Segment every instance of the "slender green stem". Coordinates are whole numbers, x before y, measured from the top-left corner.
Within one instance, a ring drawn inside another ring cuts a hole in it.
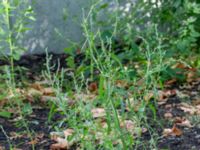
[[[1,129],[3,133],[6,138],[9,145],[10,150],[13,150],[13,147],[9,137],[6,133],[6,132],[3,127],[4,126],[0,125],[0,129]]]
[[[12,83],[14,86],[15,82],[14,67],[14,55],[13,57],[14,53],[14,50],[12,38],[12,29],[10,19],[10,5],[9,0],[6,0],[4,1],[5,5],[5,16],[6,14],[5,18],[6,24],[8,28],[8,41],[10,52],[10,56],[11,72],[11,77]]]
[[[110,88],[112,88],[112,84],[111,81],[108,81],[107,86],[108,84],[108,99],[111,105],[114,115],[115,123],[116,128],[117,126],[119,133],[120,131],[121,136],[122,137],[120,137],[122,142],[123,148],[123,150],[127,150],[126,143],[124,138],[123,133],[121,130],[120,123],[117,111],[114,105],[113,99],[112,99],[111,95],[113,90]]]

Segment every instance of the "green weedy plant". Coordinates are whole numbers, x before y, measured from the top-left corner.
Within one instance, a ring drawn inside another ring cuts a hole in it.
[[[8,108],[11,109],[15,110],[16,114],[14,115],[18,115],[20,119],[19,120],[15,122],[16,127],[21,127],[25,128],[25,131],[31,141],[33,140],[34,131],[32,131],[29,127],[29,123],[27,119],[26,120],[26,116],[30,115],[32,112],[32,108],[30,104],[28,103],[23,103],[23,99],[21,95],[15,88],[12,81],[12,75],[8,66],[7,65],[4,69],[4,75],[0,77],[5,83],[5,87],[6,99],[8,99],[8,105],[0,111],[0,116],[3,117],[10,118],[12,117],[12,113],[9,113],[11,112],[7,110]],[[12,146],[12,142],[10,141],[8,136],[5,136],[8,138],[7,141],[10,146]],[[35,148],[35,146],[33,143],[32,145],[32,150],[36,149]],[[9,148],[12,149],[12,147]],[[5,132],[4,134],[6,134]]]
[[[181,53],[183,58],[184,57],[185,57],[199,51],[197,46],[199,41],[200,33],[200,26],[199,28],[200,20],[199,16],[200,12],[200,3],[196,0],[186,0],[182,1],[182,0],[173,1],[167,0],[165,1],[161,0],[160,2],[160,6],[155,8],[153,12],[152,13],[152,18],[153,22],[158,22],[156,23],[160,26],[158,27],[163,30],[162,34],[164,39],[165,44],[170,51],[171,53],[178,57]]]
[[[137,143],[134,138],[122,130],[120,126],[121,120],[119,111],[116,107],[120,100],[123,104],[124,95],[128,95],[130,91],[130,93],[134,93],[133,96],[136,101],[142,101],[137,115],[134,111],[130,112],[135,115],[129,118],[134,119],[137,123],[136,132],[138,135],[141,131],[140,127],[144,125],[144,123],[147,124],[145,112],[146,108],[149,104],[144,101],[143,98],[144,95],[149,93],[150,90],[154,90],[156,95],[156,87],[159,82],[159,75],[161,71],[165,70],[165,65],[163,61],[165,53],[162,49],[162,41],[158,33],[156,24],[154,27],[155,39],[159,45],[152,50],[149,43],[144,39],[143,39],[145,43],[142,49],[146,49],[144,56],[145,65],[140,69],[142,73],[139,77],[135,75],[131,78],[129,72],[132,68],[128,66],[124,66],[121,62],[120,58],[118,58],[112,50],[112,40],[114,36],[117,36],[118,32],[118,24],[122,23],[118,19],[118,15],[114,16],[117,18],[114,27],[107,36],[103,35],[103,31],[97,29],[96,32],[92,29],[93,21],[91,17],[93,12],[96,6],[94,5],[91,9],[89,13],[85,18],[83,24],[84,31],[86,38],[86,53],[90,59],[91,73],[93,73],[95,69],[99,70],[100,74],[99,76],[100,80],[99,92],[98,99],[101,101],[100,104],[107,112],[107,123],[109,130],[107,134],[105,134],[105,140],[101,147],[114,149],[117,148],[124,149],[128,149]],[[118,93],[119,91],[115,84],[118,79],[124,80],[131,79],[127,82],[134,83],[135,79],[136,80],[141,78],[142,75],[144,78],[144,83],[139,88],[143,89],[144,93],[139,94],[133,90],[123,91],[122,89],[122,94]],[[121,140],[122,145],[115,146],[111,145],[112,141],[108,140],[109,132],[110,134],[113,130],[117,136],[113,138]],[[153,113],[154,119],[156,119],[156,110],[152,104],[150,108]],[[155,142],[152,137],[151,143],[152,147],[156,147]],[[100,42],[100,48],[96,48],[96,42]],[[131,105],[130,110],[134,109]],[[138,95],[139,96],[134,97],[134,95]],[[126,114],[123,115],[126,116]]]
[[[176,61],[186,64],[191,67],[199,67],[199,58],[200,58],[198,54],[200,50],[198,45],[200,41],[200,25],[199,27],[200,20],[199,16],[200,10],[200,3],[196,0],[191,1],[187,0],[181,1],[183,0],[172,1],[166,0],[168,1],[160,1],[160,7],[155,7],[152,13],[152,17],[151,17],[153,22],[158,24],[158,28],[160,33],[163,40],[162,44],[165,51],[166,49],[166,59],[173,57],[175,59],[173,63],[177,63]],[[177,75],[177,68],[173,69],[169,66],[166,71],[162,73],[163,79],[165,80],[171,78],[176,78],[182,81],[186,78],[182,75]]]
[[[191,1],[187,0],[179,0],[175,1],[165,0],[152,1],[142,0],[135,2],[130,1],[132,0],[126,0],[124,5],[122,5],[118,8],[114,9],[114,12],[119,14],[118,19],[119,21],[117,30],[118,36],[124,43],[124,45],[128,45],[123,48],[126,52],[118,56],[121,59],[127,59],[131,61],[138,61],[143,62],[145,55],[139,51],[137,45],[133,42],[136,37],[144,37],[148,42],[151,49],[157,46],[155,34],[153,30],[149,30],[152,25],[157,24],[159,33],[162,40],[162,46],[165,51],[166,49],[166,58],[174,57],[183,61],[187,61],[189,64],[198,66],[199,62],[199,57],[197,56],[187,60],[184,58],[189,57],[199,53],[199,49],[198,45],[200,40],[200,20],[199,15],[200,7],[200,3],[196,0]],[[113,24],[113,21],[108,23]],[[112,19],[108,19],[112,21]]]
[[[48,120],[50,123],[51,119],[51,118],[55,112],[54,113],[54,108],[55,106],[60,109],[65,116],[68,117],[67,106],[67,102],[68,98],[66,93],[65,95],[62,90],[64,77],[64,73],[65,73],[63,69],[60,71],[59,70],[59,64],[55,73],[53,73],[52,74],[51,69],[56,66],[51,66],[50,64],[51,56],[48,55],[48,52],[46,48],[46,61],[45,66],[46,64],[46,70],[42,73],[44,77],[45,78],[49,81],[49,85],[54,89],[57,99],[53,101],[52,105],[51,106],[51,110],[49,114]]]
[[[168,26],[168,22],[174,22],[179,13],[170,13],[165,16],[165,9],[169,7],[170,10],[179,4],[168,1],[160,1],[160,3],[156,3],[149,1],[140,1],[134,5],[129,2],[123,9],[119,8],[116,8],[111,19],[105,24],[111,24],[109,30],[100,30],[102,29],[101,25],[105,25],[102,21],[97,21],[98,27],[95,23],[96,16],[101,9],[109,7],[108,4],[97,3],[93,5],[88,15],[84,18],[83,27],[86,38],[86,41],[82,49],[86,54],[86,59],[90,59],[90,64],[89,64],[91,76],[90,80],[94,80],[94,71],[98,70],[100,73],[98,77],[99,85],[98,98],[98,104],[106,110],[106,122],[108,126],[108,130],[103,132],[104,139],[100,145],[96,146],[95,143],[95,135],[91,135],[90,130],[98,132],[99,130],[89,113],[94,104],[85,104],[81,98],[75,108],[70,109],[64,101],[57,101],[56,105],[61,112],[66,115],[66,119],[70,127],[74,128],[76,134],[73,138],[78,141],[82,148],[96,149],[97,147],[100,149],[128,149],[134,146],[134,148],[141,147],[146,148],[145,145],[123,130],[120,126],[121,121],[128,119],[134,120],[136,123],[136,132],[139,136],[141,133],[141,128],[145,126],[148,128],[152,137],[148,145],[152,149],[156,148],[157,135],[149,126],[147,119],[147,115],[146,110],[149,108],[153,115],[153,120],[156,121],[156,107],[150,102],[145,102],[144,96],[153,91],[155,96],[157,95],[157,86],[163,84],[161,73],[166,71],[167,67],[170,67],[171,61],[168,49],[172,47],[171,53],[176,53],[177,48],[174,48],[176,42],[174,42],[177,37],[181,37],[180,32],[186,33],[185,38],[191,37],[191,32],[195,34],[195,40],[190,40],[195,43],[199,40],[195,25],[193,24],[196,20],[189,21],[187,25],[191,25],[194,27],[189,28],[185,25],[178,33],[174,33],[181,23],[169,25],[169,30],[165,31],[163,27]],[[123,51],[120,56],[113,52],[113,39],[117,37],[129,46],[122,47]],[[62,93],[60,89],[60,84],[54,85],[61,82],[50,75],[50,70],[48,74],[53,87],[57,90],[57,97],[62,97]],[[134,86],[129,89],[118,88],[115,84],[117,80],[124,80],[134,85]],[[143,40],[143,44],[139,48],[134,42],[134,37],[140,36]],[[130,97],[126,98],[131,93],[131,97],[134,101],[134,104],[139,104],[138,112],[134,112],[135,106],[131,105]],[[74,78],[76,93],[80,94],[82,89],[76,81],[76,78]],[[124,106],[127,102],[128,107],[131,111],[129,115],[123,111]],[[128,57],[129,63],[125,65],[120,62],[124,59]],[[120,140],[120,144],[116,146],[112,143],[115,139]],[[136,84],[142,78],[143,82],[138,88]],[[139,70],[135,68],[135,64],[140,66]],[[122,112],[117,109],[120,105]],[[146,22],[147,26],[140,26]],[[143,91],[142,93],[137,93],[138,90]],[[158,21],[160,17],[164,20]],[[109,135],[114,132],[116,135]],[[101,45],[97,48],[96,44]],[[116,0],[116,6],[119,6]],[[169,39],[172,36],[173,41]],[[197,10],[199,9],[195,9],[195,15]],[[168,61],[164,61],[167,57]],[[168,7],[164,7],[166,4]],[[167,18],[167,22],[164,18]]]
[[[32,113],[32,109],[30,105],[28,104],[24,104],[22,101],[21,96],[16,90],[15,72],[14,61],[19,59],[22,54],[25,50],[26,49],[22,47],[19,42],[23,37],[23,36],[26,32],[26,31],[30,30],[27,26],[30,22],[30,20],[35,20],[33,16],[33,11],[29,2],[30,1],[24,0],[2,0],[0,3],[0,45],[1,59],[3,56],[7,60],[9,61],[10,65],[5,67],[4,81],[6,81],[7,88],[8,92],[12,95],[9,99],[8,103],[11,108],[17,109],[18,114],[21,118],[20,122],[16,122],[16,125],[25,127],[27,133],[31,140],[33,140],[32,137],[33,133],[32,132],[29,128],[28,122],[25,118],[28,114]],[[32,149],[34,150],[35,149],[34,144],[32,144]]]
[[[159,84],[162,88],[162,74],[171,64],[171,60],[169,53],[169,48],[174,55],[177,50],[177,40],[181,41],[186,38],[196,38],[191,40],[195,44],[198,40],[198,36],[196,22],[198,18],[191,21],[186,19],[187,25],[181,26],[182,30],[178,30],[182,21],[169,26],[169,30],[163,30],[163,27],[168,26],[168,22],[172,23],[178,15],[178,12],[165,14],[165,9],[169,7],[173,12],[175,5],[180,5],[169,1],[160,1],[160,3],[154,3],[150,1],[139,1],[136,5],[129,4],[124,7],[125,11],[120,8],[116,8],[109,21],[110,26],[109,30],[102,30],[103,22],[97,21],[98,26],[96,26],[96,16],[101,9],[108,8],[109,4],[104,4],[97,2],[91,9],[84,19],[83,25],[86,41],[81,50],[86,53],[86,59],[91,60],[89,65],[91,75],[90,80],[94,80],[94,73],[96,69],[100,72],[97,78],[99,85],[97,99],[92,103],[83,102],[83,97],[79,98],[78,102],[72,108],[68,106],[67,102],[69,99],[68,95],[62,91],[63,71],[60,79],[57,74],[51,75],[51,66],[49,66],[49,61],[47,58],[47,71],[45,75],[48,79],[56,92],[57,101],[55,101],[49,119],[50,119],[56,109],[62,114],[66,116],[59,127],[66,124],[75,130],[75,134],[69,139],[76,141],[82,149],[86,148],[91,149],[129,149],[134,146],[135,149],[140,148],[145,148],[155,149],[158,136],[156,132],[151,128],[147,118],[147,110],[152,111],[152,120],[156,122],[156,108],[153,103],[144,100],[146,95],[153,92],[157,98],[157,88]],[[120,123],[129,118],[136,123],[135,131],[138,137],[141,135],[142,126],[148,128],[151,135],[151,140],[145,145],[121,128]],[[106,110],[106,121],[108,129],[101,131],[91,115],[91,109],[98,105]],[[78,76],[75,71],[73,75],[75,91],[77,95],[82,94],[81,91],[84,91],[84,72],[80,72]],[[121,55],[115,54],[113,46],[114,46],[113,39],[117,37],[125,43]],[[116,81],[123,80],[134,85],[128,89],[116,87]],[[139,35],[143,40],[143,44],[139,47],[135,44],[133,39]],[[100,132],[103,137],[101,142],[98,146],[95,141],[98,135],[92,135]],[[122,60],[127,58],[128,55],[129,64],[123,64]],[[138,80],[143,79],[143,83],[137,86]],[[112,144],[114,140],[121,141],[116,145]],[[186,33],[182,39],[175,39],[182,36],[182,32]],[[138,112],[133,111],[139,103]],[[80,74],[82,79],[80,83],[76,80],[80,78]],[[124,112],[128,106],[130,112]],[[199,11],[196,7],[194,15]],[[147,26],[139,26],[147,22]],[[71,65],[74,70],[77,68],[73,65]],[[119,6],[116,0],[116,6]],[[172,31],[181,31],[176,33]],[[158,18],[162,18],[160,22]],[[138,30],[138,25],[141,29]],[[195,34],[192,37],[191,33]],[[126,15],[120,15],[124,13]]]
[[[31,20],[35,20],[33,10],[28,0],[2,0],[0,3],[0,38],[1,48],[0,46],[1,55],[4,55],[9,61],[11,66],[12,80],[13,84],[15,83],[14,68],[14,60],[18,60],[22,54],[25,50],[19,43],[19,40],[22,39],[22,38],[26,31],[30,30],[28,29],[27,25],[30,21]]]

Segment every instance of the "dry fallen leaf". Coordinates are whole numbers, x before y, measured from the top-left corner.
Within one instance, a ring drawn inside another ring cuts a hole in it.
[[[196,78],[197,77],[197,73],[195,69],[190,69],[188,73],[187,74],[187,79],[186,79],[188,83],[189,81],[189,83],[194,81]]]
[[[94,133],[95,135],[96,140],[95,138],[95,140],[97,144],[99,144],[103,143],[104,135],[102,132],[98,132],[98,131]]]
[[[176,117],[174,122],[178,125],[181,126],[183,126],[191,128],[192,126],[189,120],[185,118]]]
[[[31,140],[33,141],[28,142],[28,145],[35,145],[39,142],[37,138],[35,139]]]
[[[177,136],[178,136],[182,135],[182,131],[175,126],[177,125],[174,125],[172,129],[172,133]]]
[[[189,98],[190,97],[188,93],[181,91],[177,91],[177,96],[182,99],[187,98]]]
[[[4,106],[8,101],[6,98],[5,99],[1,99],[0,102],[0,108]]]
[[[30,87],[36,90],[41,91],[42,91],[44,87],[43,87],[38,83],[34,83],[30,85]]]
[[[45,87],[42,91],[43,95],[48,96],[54,96],[55,94],[54,89],[50,87],[46,88]]]
[[[164,114],[164,117],[167,119],[171,119],[173,117],[172,113],[168,112]]]
[[[5,148],[4,147],[0,145],[0,150],[4,150]]]
[[[63,132],[65,136],[66,137],[71,136],[74,132],[74,130],[72,129],[67,129],[63,131]]]
[[[166,104],[164,108],[169,111],[171,111],[172,107],[173,107],[172,104]]]
[[[133,98],[132,97],[128,99],[128,103],[131,105],[127,105],[126,109],[128,112],[134,110],[135,112],[139,112],[138,111],[141,106],[141,101],[137,101]]]
[[[24,137],[26,136],[24,134],[20,134],[16,132],[10,132],[10,138],[11,140]]]
[[[51,134],[51,139],[57,142],[57,143],[51,145],[50,150],[62,150],[60,149],[65,150],[71,149],[70,148],[73,144],[73,142],[71,142],[67,141],[67,137],[72,135],[74,132],[74,130],[72,129],[67,129],[63,131],[65,138],[61,138],[60,135],[61,134],[56,132]]]
[[[196,114],[199,115],[200,115],[200,104],[196,106],[197,111]]]
[[[177,82],[177,79],[172,79],[167,81],[166,81],[164,85],[170,86],[171,85]]]
[[[95,82],[93,82],[89,84],[88,89],[90,92],[96,92],[98,89],[97,83]]]
[[[154,94],[155,93],[151,92],[149,93],[144,96],[144,100],[147,102],[152,98],[154,97]]]
[[[148,131],[147,128],[142,128],[142,133],[146,133]]]
[[[193,106],[194,105],[200,105],[200,97],[197,98],[192,101]]]
[[[33,96],[40,96],[44,94],[40,91],[33,88],[31,88],[27,90],[26,95]]]
[[[197,113],[198,111],[198,109],[197,109],[193,106],[186,103],[182,103],[178,105],[178,109],[179,108],[185,112],[186,113],[190,113],[188,114],[193,115]]]
[[[32,89],[34,89],[38,92],[43,93],[41,94],[47,96],[51,96],[55,95],[55,92],[53,88],[51,87],[46,87],[46,88],[41,85],[41,84],[37,82],[30,85],[31,90]]]
[[[102,121],[100,124],[102,128],[107,129],[108,127],[108,123],[106,121]]]
[[[93,118],[100,118],[106,116],[106,113],[104,108],[95,108],[91,110],[91,111]]]
[[[41,97],[43,94],[41,91],[37,90],[34,88],[29,88],[29,90],[28,88],[24,94],[24,96],[26,99],[27,100],[32,103],[33,102],[34,102],[36,97]]]
[[[70,147],[70,145],[67,140],[59,137],[58,137],[54,140],[58,143],[54,144],[52,144],[50,148],[50,150],[62,150],[60,149],[64,150],[68,150]]]
[[[176,125],[175,123],[172,129],[164,129],[163,134],[164,137],[169,136],[181,136],[182,135],[182,131],[176,127]]]
[[[118,80],[115,82],[116,86],[116,87],[123,88],[128,88],[129,86],[128,82],[124,80]]]
[[[41,96],[40,99],[41,102],[45,103],[49,101],[57,101],[59,99],[57,97],[47,96]]]
[[[175,96],[177,92],[175,91],[177,90],[166,90],[162,91],[158,91],[158,105],[162,105],[166,103],[167,102],[167,98],[171,96]]]
[[[185,64],[180,62],[176,64],[171,68],[173,68],[186,69],[189,67]]]
[[[121,127],[126,129],[126,130],[132,134],[134,134],[135,130],[135,123],[132,121],[130,120],[126,120],[120,124]]]

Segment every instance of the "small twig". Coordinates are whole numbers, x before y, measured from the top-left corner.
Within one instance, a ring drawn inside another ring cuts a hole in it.
[[[7,134],[5,130],[4,130],[2,125],[0,125],[0,127],[3,133],[6,138],[10,148],[12,150],[12,146],[11,143],[10,138]]]

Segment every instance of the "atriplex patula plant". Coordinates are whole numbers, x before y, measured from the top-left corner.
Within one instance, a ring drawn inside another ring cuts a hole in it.
[[[3,113],[4,115],[3,116],[9,119],[10,118],[12,118],[13,113],[11,113],[8,109],[8,108],[11,110],[15,110],[15,114],[18,118],[15,123],[16,126],[20,128],[22,128],[21,127],[25,129],[24,132],[32,142],[33,138],[33,131],[29,127],[29,121],[25,118],[32,113],[32,108],[30,104],[29,103],[25,103],[23,102],[24,98],[21,94],[18,88],[18,91],[17,89],[13,84],[12,79],[12,75],[10,70],[8,66],[5,66],[4,69],[4,75],[0,78],[4,81],[3,83],[5,84],[5,88],[4,92],[6,93],[6,97],[8,106],[4,107],[0,110],[0,113],[4,112]],[[9,143],[8,143],[11,147],[12,141],[13,140],[10,140],[8,136],[6,136]],[[32,145],[32,150],[36,149],[34,144],[30,144]],[[4,93],[1,93],[1,97],[3,94]]]
[[[10,65],[5,67],[5,74],[4,74],[8,92],[9,94],[8,99],[8,103],[12,108],[16,110],[16,112],[21,120],[17,122],[17,124],[24,127],[30,139],[32,140],[32,131],[30,131],[27,120],[25,118],[26,115],[30,114],[32,110],[30,105],[26,104],[24,104],[20,94],[19,93],[16,89],[15,72],[14,61],[19,59],[25,50],[25,48],[18,42],[23,38],[24,34],[30,29],[26,25],[30,23],[30,20],[34,21],[33,12],[33,11],[29,2],[30,1],[24,0],[2,0],[0,3],[0,52],[1,60],[3,56],[4,57],[9,61]],[[34,143],[31,148],[34,149]]]
[[[90,71],[91,75],[90,80],[94,80],[94,73],[96,69],[100,72],[97,81],[99,84],[97,98],[92,102],[86,102],[90,99],[84,97],[82,92],[86,92],[88,94],[86,89],[82,86],[78,87],[80,85],[77,81],[76,74],[73,74],[75,90],[67,91],[63,91],[62,86],[65,72],[62,71],[60,76],[59,71],[54,74],[51,73],[50,59],[47,54],[47,63],[46,61],[47,70],[45,76],[48,80],[50,84],[54,89],[56,93],[56,98],[53,102],[57,108],[57,112],[63,113],[65,117],[61,122],[60,127],[64,125],[75,130],[74,136],[69,141],[76,141],[82,149],[129,149],[133,147],[136,149],[143,144],[136,138],[141,135],[143,126],[150,129],[147,121],[146,110],[149,105],[153,114],[153,118],[156,119],[156,108],[148,103],[150,102],[144,100],[145,95],[152,91],[156,94],[156,87],[159,82],[159,73],[165,69],[165,64],[163,60],[165,53],[162,49],[162,42],[157,31],[157,25],[152,25],[153,28],[148,28],[152,33],[156,33],[155,38],[158,44],[156,47],[152,48],[147,40],[143,37],[144,44],[139,50],[145,54],[143,54],[142,63],[139,67],[139,72],[133,75],[133,71],[137,72],[133,67],[136,62],[141,60],[134,60],[135,62],[130,64],[123,64],[118,56],[113,52],[113,38],[117,35],[119,22],[118,13],[116,13],[114,25],[110,35],[102,36],[103,32],[99,29],[94,30],[92,16],[93,11],[98,3],[92,7],[88,15],[84,18],[83,27],[86,38],[86,41],[82,49],[83,52],[86,52],[87,57],[90,61]],[[105,108],[106,114],[105,121],[107,125],[107,129],[102,129],[97,121],[91,116],[91,110],[97,106]],[[121,127],[127,120],[134,123],[134,128],[131,134]],[[68,101],[70,98],[70,92],[72,92],[73,98],[78,95],[78,100],[72,108],[68,105]],[[156,148],[156,139],[154,139],[155,133],[149,131],[153,137],[148,144],[150,144],[151,149]],[[130,84],[129,88],[120,87],[115,83],[120,80]],[[142,78],[143,80],[142,85],[136,82]],[[82,75],[81,85],[86,81]],[[97,44],[100,45],[97,49]],[[100,141],[97,145],[97,141]]]
[[[72,141],[76,141],[83,150],[84,148],[91,149],[127,149],[141,147],[145,146],[136,138],[141,135],[143,126],[144,127],[148,128],[152,138],[147,145],[152,149],[156,148],[156,141],[155,134],[151,129],[148,124],[146,111],[148,106],[153,113],[153,120],[156,120],[156,109],[148,100],[144,100],[146,95],[153,91],[156,96],[156,87],[160,82],[159,76],[161,71],[165,70],[167,64],[163,63],[165,52],[162,48],[162,39],[159,34],[157,29],[157,25],[152,24],[146,29],[150,35],[153,35],[155,41],[158,45],[154,46],[149,43],[148,38],[141,36],[144,42],[142,46],[137,48],[138,52],[133,54],[141,53],[142,57],[138,60],[137,57],[133,57],[130,64],[122,64],[119,56],[114,53],[113,44],[113,38],[119,34],[117,29],[121,28],[120,24],[125,22],[120,22],[120,17],[117,12],[113,18],[114,21],[112,25],[111,34],[103,35],[103,31],[98,28],[94,27],[92,14],[96,7],[100,3],[96,3],[96,5],[93,5],[88,15],[84,17],[83,27],[86,39],[86,41],[82,49],[82,51],[86,53],[86,59],[90,60],[89,66],[91,75],[90,80],[94,80],[94,73],[96,69],[100,72],[97,81],[99,84],[97,97],[95,102],[84,102],[85,99],[81,91],[87,92],[84,87],[78,87],[76,76],[73,74],[75,87],[73,92],[76,96],[79,95],[78,101],[73,108],[69,106],[68,107],[69,93],[73,91],[62,91],[64,72],[61,72],[61,78],[59,78],[59,73],[57,72],[52,75],[51,71],[50,60],[47,54],[47,70],[45,74],[51,85],[55,90],[56,94],[56,100],[52,100],[54,104],[56,104],[58,112],[65,115],[66,118],[64,118],[60,126],[65,125],[69,128],[73,128],[75,130],[75,134],[69,139]],[[96,106],[105,108],[106,114],[105,121],[106,119],[107,129],[102,129],[98,123],[92,118],[91,109],[96,107]],[[132,133],[129,133],[121,127],[123,123],[127,121],[134,122],[134,128]],[[120,87],[116,84],[119,80],[130,83],[128,89]],[[126,37],[120,37],[127,39],[133,36],[125,34]],[[127,28],[126,32],[131,33],[133,29]],[[136,50],[132,46],[130,52]],[[140,84],[136,81],[140,80],[144,81]],[[134,68],[134,66],[139,64],[139,69],[137,70],[138,66]],[[100,45],[97,49],[97,44]],[[84,77],[81,84],[83,83]],[[95,143],[101,141],[97,144]]]
[[[28,26],[26,25],[30,23],[30,20],[36,20],[33,16],[33,10],[31,6],[29,1],[25,0],[14,0],[16,1],[10,0],[2,0],[0,3],[0,40],[1,46],[0,48],[1,56],[3,55],[8,59],[9,59],[11,67],[12,79],[13,84],[15,83],[14,68],[14,60],[18,60],[25,50],[23,46],[19,44],[20,39],[22,38],[25,32],[29,30]]]
[[[109,127],[113,126],[116,133],[121,141],[123,149],[128,149],[137,143],[134,138],[122,130],[121,123],[128,118],[126,113],[120,113],[119,109],[116,108],[117,103],[122,103],[126,106],[126,101],[129,101],[127,105],[131,111],[133,116],[128,116],[136,122],[135,127],[135,131],[138,135],[141,131],[141,127],[144,126],[149,127],[148,123],[146,119],[146,107],[150,105],[150,108],[153,113],[154,118],[156,119],[156,108],[144,100],[145,95],[153,91],[156,96],[156,89],[160,81],[159,74],[160,76],[160,72],[165,70],[166,66],[169,62],[165,64],[163,61],[165,56],[165,52],[162,48],[162,40],[158,32],[157,25],[151,24],[148,28],[149,32],[154,32],[154,39],[159,44],[155,47],[150,46],[149,42],[143,37],[144,45],[140,48],[140,52],[144,52],[144,59],[143,57],[144,64],[140,66],[140,70],[141,74],[130,77],[132,69],[131,63],[130,66],[122,64],[120,58],[114,53],[114,49],[112,49],[112,40],[117,34],[118,25],[121,23],[117,12],[115,17],[116,17],[113,27],[115,27],[111,31],[112,34],[102,38],[103,31],[97,28],[96,31],[92,30],[96,27],[93,27],[92,12],[95,6],[89,11],[89,14],[85,18],[83,25],[84,31],[86,38],[85,49],[87,54],[91,61],[91,75],[96,68],[100,72],[99,77],[100,79],[98,96],[101,101],[101,105],[104,107],[107,112],[108,118],[107,123]],[[120,91],[116,84],[117,80],[123,80],[129,82],[129,84],[135,84],[136,87],[131,87],[134,89],[124,90]],[[136,105],[139,104],[138,113],[133,112],[135,106],[128,105],[130,102],[128,95],[131,93]],[[153,134],[152,132],[151,148],[156,148],[155,140],[153,140]],[[144,82],[138,87],[136,86],[137,82],[136,81],[142,78]],[[95,46],[99,42],[100,47]],[[137,88],[142,90],[138,93]],[[122,106],[124,105],[122,104],[121,109],[126,109]],[[124,100],[124,95],[128,98]],[[133,46],[130,50],[134,51]],[[137,61],[137,59],[133,59],[133,61]],[[132,38],[131,36],[128,38]],[[114,126],[112,125],[114,122]],[[131,32],[132,30],[128,31]]]

